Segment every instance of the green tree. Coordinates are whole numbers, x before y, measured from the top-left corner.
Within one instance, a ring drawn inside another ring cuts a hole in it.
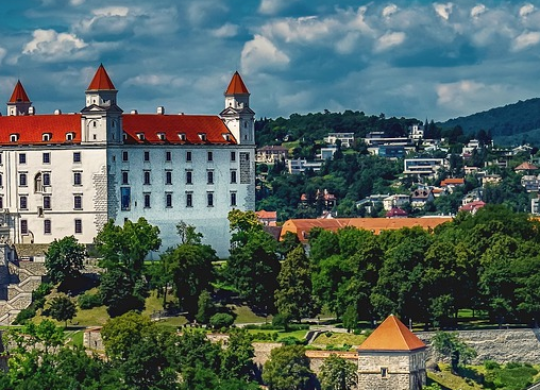
[[[198,322],[203,324],[207,324],[214,313],[215,309],[215,305],[214,304],[210,293],[206,289],[200,293],[198,300],[198,309],[197,313],[195,317]]]
[[[278,348],[271,350],[270,359],[265,363],[263,373],[263,380],[268,385],[270,390],[306,390],[312,374],[309,368],[309,363],[304,350],[304,346],[292,345]]]
[[[319,376],[321,384],[321,390],[349,390],[356,389],[357,385],[357,378],[356,365],[353,363],[341,358],[334,354],[331,354],[329,358],[325,359],[320,372]]]
[[[224,379],[232,378],[239,379],[246,381],[253,377],[254,373],[254,365],[253,361],[254,353],[254,348],[252,343],[253,339],[251,335],[244,329],[232,329],[227,345],[221,352],[221,363],[220,376]]]
[[[437,332],[431,341],[436,352],[440,355],[450,357],[452,370],[456,374],[458,371],[460,362],[467,362],[476,356],[476,351],[460,340],[457,333]]]
[[[75,316],[77,308],[74,302],[68,297],[63,295],[53,298],[49,305],[49,307],[47,311],[49,316],[58,321],[65,322],[65,327],[67,327],[68,320],[72,320]]]
[[[111,317],[119,316],[132,310],[140,311],[144,310],[145,298],[149,295],[145,284],[142,278],[132,279],[129,273],[119,266],[108,270],[101,274],[100,294],[103,304],[107,306],[107,311]]]
[[[275,292],[275,305],[278,312],[299,322],[304,317],[308,317],[313,311],[311,276],[310,263],[301,244],[297,248],[290,252],[283,263],[277,279],[279,287]]]
[[[69,236],[58,240],[55,239],[50,245],[45,255],[45,267],[46,267],[48,275],[52,283],[61,283],[68,279],[74,279],[80,276],[81,272],[84,268],[84,260],[87,255],[84,245],[78,243],[77,239],[73,236]]]

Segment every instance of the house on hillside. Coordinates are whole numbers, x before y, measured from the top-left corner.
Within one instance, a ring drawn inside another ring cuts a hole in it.
[[[335,145],[338,140],[341,142],[341,148],[345,149],[346,148],[351,148],[354,144],[355,139],[354,134],[355,133],[329,133],[327,137],[324,138],[324,142],[328,145]]]
[[[257,149],[256,154],[256,162],[261,163],[273,165],[277,162],[285,162],[288,157],[288,148],[278,145],[271,145],[269,146],[264,146]]]
[[[254,212],[256,213],[257,218],[263,225],[268,226],[276,226],[277,222],[277,211],[271,211],[262,210]]]
[[[434,200],[434,196],[431,189],[427,188],[418,188],[412,192],[410,197],[411,201],[411,206],[414,208],[422,208],[429,202],[433,202]]]
[[[524,162],[515,168],[514,169],[515,172],[520,173],[526,174],[530,174],[538,170],[538,167],[535,165],[528,162]]]

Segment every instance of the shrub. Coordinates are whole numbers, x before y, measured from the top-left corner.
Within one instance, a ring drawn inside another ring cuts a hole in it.
[[[214,329],[227,328],[234,324],[234,318],[231,314],[225,313],[217,313],[210,318],[210,324]]]
[[[486,360],[485,362],[484,360],[484,367],[488,370],[492,370],[499,369],[501,368],[500,364],[494,361],[490,360]]]
[[[289,320],[288,316],[279,313],[275,315],[272,320],[272,324],[274,327],[275,328],[286,328],[288,324]]]
[[[36,315],[36,311],[34,308],[30,307],[20,311],[15,320],[12,324],[19,325],[23,325],[25,324]]]
[[[52,284],[48,283],[41,283],[38,287],[37,289],[32,292],[32,297],[33,301],[39,300],[42,299],[51,292],[52,288]]]
[[[95,294],[90,294],[92,293],[85,292],[85,293],[81,295],[78,299],[78,304],[81,309],[84,310],[92,309],[92,308],[101,306],[103,305],[102,298],[99,293]]]
[[[295,337],[291,336],[288,336],[278,339],[278,342],[280,342],[284,344],[285,345],[303,345],[305,344],[305,340],[300,340]]]

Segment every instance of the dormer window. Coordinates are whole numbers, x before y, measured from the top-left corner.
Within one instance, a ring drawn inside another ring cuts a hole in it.
[[[69,141],[73,141],[74,137],[74,133],[73,132],[70,132],[66,133],[66,140]]]
[[[186,134],[184,133],[178,133],[178,136],[181,141],[186,141]]]
[[[205,141],[207,140],[206,133],[199,133],[198,135],[201,140],[201,141]]]
[[[11,134],[10,137],[10,142],[17,142],[19,139],[19,134]]]
[[[52,137],[51,133],[43,133],[42,136],[42,141],[50,141],[51,139],[51,135]]]
[[[138,133],[136,134],[138,139],[141,140],[145,140],[145,134],[143,133]]]
[[[163,141],[166,140],[166,136],[165,133],[158,133],[157,135],[159,139]]]
[[[127,140],[127,133],[124,132],[123,135],[123,139],[124,141]]]
[[[225,140],[226,141],[230,141],[230,134],[226,133],[222,134],[222,135]]]

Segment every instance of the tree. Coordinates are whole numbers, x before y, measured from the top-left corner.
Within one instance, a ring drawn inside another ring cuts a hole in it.
[[[197,313],[195,317],[198,322],[204,324],[208,323],[213,314],[215,310],[215,306],[212,299],[211,295],[206,289],[200,293],[198,300],[198,309]]]
[[[77,239],[73,236],[69,236],[58,240],[55,239],[50,245],[45,255],[45,267],[46,267],[48,275],[52,283],[61,283],[68,279],[73,279],[81,275],[80,271],[84,269],[84,260],[87,255],[84,245],[78,243]]]
[[[263,373],[263,380],[268,385],[270,390],[306,390],[308,387],[308,383],[312,374],[309,368],[309,363],[304,350],[304,346],[294,345],[277,348],[272,350],[270,355],[270,359],[265,363]]]
[[[252,344],[253,338],[245,329],[233,329],[230,334],[227,346],[221,351],[221,365],[220,376],[223,378],[230,378],[241,379],[245,381],[251,378],[254,373],[254,365],[253,361],[254,353],[254,348]]]
[[[334,354],[331,354],[329,358],[325,359],[320,372],[319,376],[321,384],[321,390],[349,390],[356,389],[357,381],[356,365],[353,363],[341,358]]]
[[[75,303],[68,297],[63,295],[53,298],[48,309],[48,315],[57,321],[61,321],[65,322],[65,327],[67,327],[67,321],[74,318],[77,310]]]
[[[431,341],[434,348],[439,355],[449,356],[451,360],[451,365],[453,373],[457,373],[459,368],[460,361],[465,363],[476,356],[476,351],[460,340],[456,333],[437,332]]]
[[[119,316],[132,310],[141,311],[144,309],[145,302],[148,292],[143,280],[139,278],[133,281],[126,272],[119,267],[108,270],[101,274],[100,294],[103,304],[107,306],[107,311],[111,317]]]
[[[279,287],[275,292],[275,305],[278,312],[295,320],[299,321],[304,317],[309,316],[313,310],[312,289],[310,263],[301,244],[291,251],[287,256],[283,263],[277,279]]]

